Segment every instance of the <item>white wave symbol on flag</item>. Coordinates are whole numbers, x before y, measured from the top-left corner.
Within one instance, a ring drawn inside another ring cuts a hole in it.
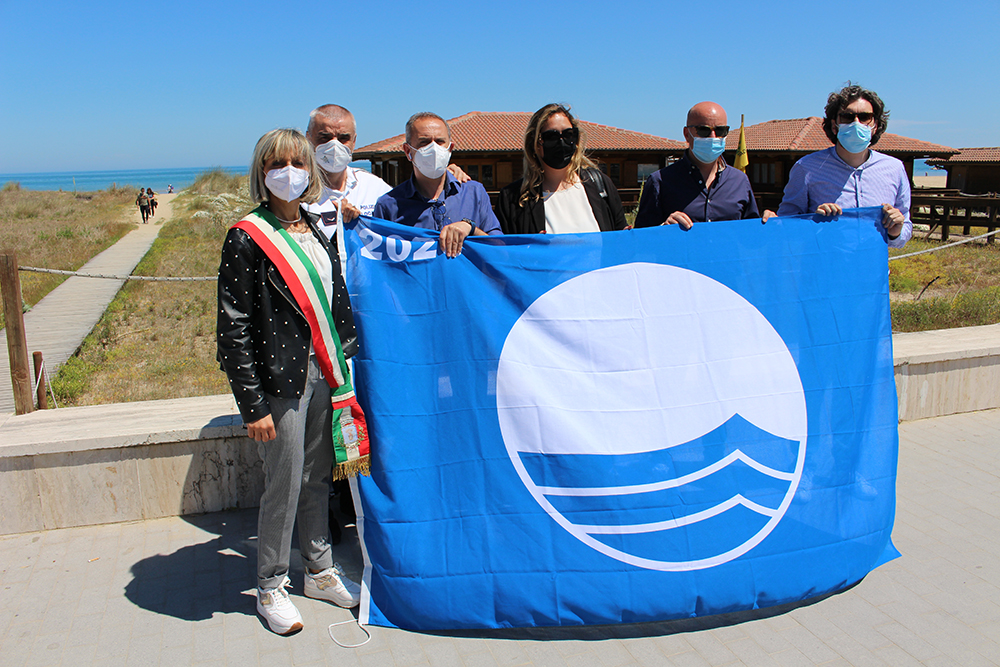
[[[737,461],[741,461],[753,469],[777,480],[792,481],[794,473],[786,473],[768,468],[738,450],[716,463],[711,465],[698,472],[677,479],[642,485],[618,487],[570,488],[540,487],[539,489],[545,496],[585,496],[589,497],[640,494],[671,488],[675,488],[701,480]],[[577,524],[589,534],[621,534],[650,532],[689,525],[718,515],[736,506],[741,505],[763,516],[770,517],[774,516],[777,510],[755,503],[738,493],[710,509],[677,518],[651,523],[632,525],[620,525],[588,526]]]
[[[570,531],[640,559],[669,564],[710,562],[748,542],[783,511],[783,503],[796,481],[799,442],[770,435],[737,415],[712,432],[687,443],[659,451],[636,454],[544,454],[520,452],[520,458],[537,491],[569,524]]]
[[[790,506],[804,466],[807,435],[806,403],[795,359],[773,325],[751,302],[725,285],[701,273],[668,265],[633,263],[597,269],[566,280],[535,299],[513,325],[504,342],[497,371],[497,414],[506,450],[520,479],[539,506],[576,539],[606,556],[637,567],[667,572],[711,568],[748,553],[774,530]]]

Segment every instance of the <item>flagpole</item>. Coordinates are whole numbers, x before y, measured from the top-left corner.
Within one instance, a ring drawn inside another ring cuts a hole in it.
[[[738,145],[733,166],[746,174],[746,169],[748,165],[748,159],[746,142],[745,138],[744,121],[744,115],[741,113],[741,122]]]

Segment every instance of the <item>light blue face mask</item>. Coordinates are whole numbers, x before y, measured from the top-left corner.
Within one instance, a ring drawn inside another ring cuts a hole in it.
[[[695,158],[700,162],[704,164],[709,164],[713,163],[722,155],[725,150],[725,138],[709,137],[705,138],[695,137],[693,143],[691,150]]]
[[[837,137],[839,142],[845,150],[851,153],[860,153],[870,146],[872,132],[870,127],[856,120],[849,124],[843,124],[839,125]]]

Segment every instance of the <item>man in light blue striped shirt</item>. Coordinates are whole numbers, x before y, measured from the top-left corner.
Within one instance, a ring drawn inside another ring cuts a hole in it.
[[[831,217],[841,214],[843,209],[876,206],[882,206],[884,213],[879,231],[890,247],[903,247],[913,234],[910,213],[911,192],[909,180],[902,161],[870,149],[886,130],[889,114],[882,101],[875,92],[853,85],[848,86],[830,95],[826,106],[823,127],[827,136],[835,145],[831,148],[804,156],[792,168],[777,215],[782,216],[814,213]]]

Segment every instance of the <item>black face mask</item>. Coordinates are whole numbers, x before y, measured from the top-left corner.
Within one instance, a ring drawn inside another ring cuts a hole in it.
[[[542,160],[545,164],[554,169],[561,169],[566,167],[570,162],[576,150],[577,144],[576,132],[565,131],[549,138],[542,138],[543,156]]]

